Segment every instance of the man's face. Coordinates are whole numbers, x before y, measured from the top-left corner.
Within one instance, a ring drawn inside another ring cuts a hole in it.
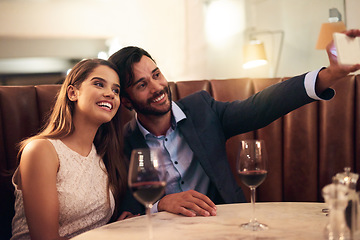
[[[171,94],[170,90],[168,86],[168,82],[162,74],[160,70],[152,60],[148,56],[143,56],[138,63],[133,64],[133,70],[134,80],[131,86],[126,89],[129,98],[123,96],[122,101],[126,106],[134,109],[138,114],[142,115],[146,115],[161,116],[167,113],[171,110]]]

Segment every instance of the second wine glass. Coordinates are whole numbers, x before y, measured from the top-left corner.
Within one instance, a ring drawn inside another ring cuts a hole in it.
[[[146,214],[148,219],[149,239],[153,239],[153,236],[150,210],[155,202],[164,194],[166,184],[165,177],[164,165],[161,158],[159,149],[152,149],[145,148],[141,149],[133,149],[131,156],[129,169],[128,182],[129,186],[135,198],[146,207]]]
[[[267,155],[265,147],[265,144],[263,140],[243,140],[241,142],[238,156],[237,161],[237,172],[241,181],[250,188],[251,192],[252,217],[250,221],[241,225],[242,228],[254,231],[259,231],[268,229],[267,225],[258,222],[255,216],[255,192],[256,188],[264,181],[267,175]]]

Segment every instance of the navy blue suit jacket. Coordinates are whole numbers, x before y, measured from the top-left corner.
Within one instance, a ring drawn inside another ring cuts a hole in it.
[[[226,151],[226,141],[231,137],[243,133],[264,127],[280,117],[297,108],[313,101],[315,101],[307,95],[304,85],[304,74],[271,86],[245,100],[240,100],[232,102],[220,102],[215,100],[205,91],[198,92],[179,100],[177,103],[187,117],[178,123],[178,127],[194,154],[194,160],[198,160],[211,181],[208,196],[215,204],[245,202],[245,198],[241,189],[237,184],[229,166]],[[136,123],[135,118],[124,127],[125,147],[125,156],[130,157],[131,149],[147,147],[145,140]],[[142,213],[143,207],[129,194],[124,198],[122,209],[135,213]]]

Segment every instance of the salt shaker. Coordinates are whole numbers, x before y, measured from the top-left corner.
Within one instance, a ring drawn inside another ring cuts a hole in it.
[[[357,193],[356,192],[356,188],[357,182],[359,178],[359,174],[354,173],[350,172],[352,168],[348,167],[344,167],[344,172],[336,174],[336,176],[335,177],[339,184],[341,184],[347,187],[348,189],[348,204],[345,210],[346,222],[351,231],[351,236],[354,236],[358,232],[360,231],[359,212],[359,197]]]
[[[351,235],[350,230],[346,223],[345,216],[345,210],[348,204],[348,187],[341,184],[338,184],[336,178],[333,183],[325,186],[322,190],[322,194],[325,200],[325,202],[329,208],[329,219],[324,231],[325,239],[332,240],[351,240]]]

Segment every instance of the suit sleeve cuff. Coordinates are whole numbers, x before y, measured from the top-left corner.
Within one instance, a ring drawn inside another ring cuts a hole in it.
[[[315,85],[317,80],[318,73],[325,68],[320,68],[320,69],[309,72],[305,75],[304,85],[306,90],[307,95],[311,98],[315,100],[328,100],[332,98],[335,94],[335,91],[332,89],[331,88],[327,89],[324,91],[319,95],[318,96],[315,89]]]

